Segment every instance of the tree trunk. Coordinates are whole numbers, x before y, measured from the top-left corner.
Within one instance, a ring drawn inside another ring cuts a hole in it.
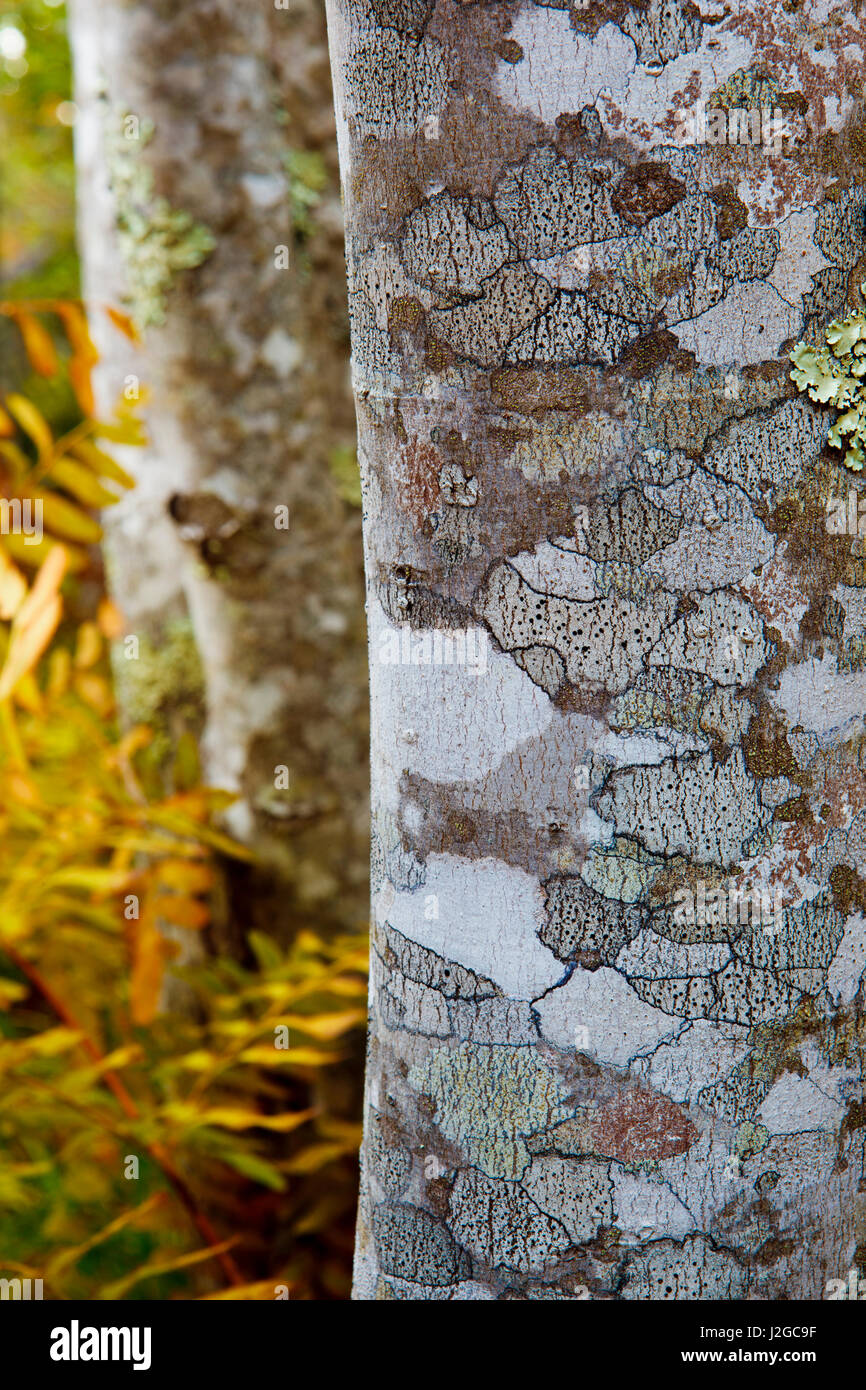
[[[451,0],[328,0],[346,217],[353,359],[364,495],[373,728],[374,924],[370,1041],[355,1296],[361,1299],[815,1299],[866,1255],[863,1091],[866,829],[863,720],[866,578],[860,538],[827,528],[825,506],[853,481],[826,439],[833,415],[796,391],[787,354],[855,298],[864,263],[864,115],[856,105],[866,26],[842,9],[768,1],[760,10],[668,0],[464,4]]]
[[[284,934],[302,922],[356,923],[366,915],[365,732],[360,514],[350,495],[354,463],[342,287],[342,234],[324,17],[314,0],[298,0],[289,13],[248,0],[153,0],[132,7],[123,0],[75,0],[71,20],[79,113],[76,135],[84,280],[98,349],[100,405],[108,410],[121,390],[134,397],[138,381],[151,392],[145,415],[152,445],[123,457],[139,485],[105,520],[111,584],[139,646],[119,643],[116,665],[124,715],[154,725],[156,762],[172,761],[182,732],[201,733],[206,780],[239,794],[227,818],[233,832],[258,852],[258,868],[234,875],[232,920]],[[102,311],[105,304],[128,309],[144,336],[133,348]]]

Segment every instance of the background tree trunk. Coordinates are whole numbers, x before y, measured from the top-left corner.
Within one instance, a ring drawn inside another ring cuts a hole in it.
[[[373,717],[374,932],[370,1046],[355,1294],[357,1298],[813,1299],[864,1256],[863,1091],[866,828],[863,722],[866,575],[859,537],[828,534],[824,507],[852,481],[825,440],[832,416],[796,394],[788,351],[849,302],[864,271],[863,114],[857,103],[866,27],[839,5],[694,6],[687,0],[463,4],[453,0],[328,0],[347,229],[354,369],[364,494]],[[777,114],[789,123],[781,150],[764,122]],[[781,897],[773,920],[760,893]]]
[[[123,461],[139,480],[136,489],[105,520],[111,586],[140,648],[133,660],[118,646],[116,669],[123,713],[156,726],[155,759],[163,769],[175,758],[181,733],[201,734],[205,778],[239,793],[227,819],[233,832],[258,852],[257,868],[232,872],[229,920],[235,933],[254,925],[284,935],[302,922],[355,924],[366,916],[365,729],[360,517],[353,491],[352,409],[346,368],[341,226],[324,16],[314,0],[298,0],[288,12],[246,0],[156,0],[133,7],[120,0],[75,0],[70,21],[79,111],[76,133],[83,273],[100,362],[97,385],[103,410],[138,381],[151,392],[145,416],[152,443],[146,451],[128,449]],[[105,304],[128,309],[144,337],[134,348],[102,312]]]

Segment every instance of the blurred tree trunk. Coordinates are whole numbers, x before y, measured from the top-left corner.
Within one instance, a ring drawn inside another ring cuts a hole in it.
[[[825,440],[832,416],[796,394],[788,351],[844,307],[864,272],[863,120],[854,75],[866,49],[864,20],[769,0],[758,21],[715,5],[704,18],[688,0],[461,4],[453,0],[328,0],[345,205],[354,373],[364,494],[373,722],[374,950],[356,1298],[815,1299],[866,1255],[862,1078],[866,941],[866,786],[862,711],[866,581],[861,539],[827,532],[825,504],[851,481]]]
[[[255,926],[284,935],[304,922],[343,925],[364,921],[366,910],[366,753],[360,519],[354,477],[353,418],[347,371],[341,223],[324,18],[315,0],[298,0],[289,12],[251,0],[155,0],[131,6],[122,0],[75,0],[69,16],[76,76],[80,240],[87,302],[101,361],[97,373],[100,406],[108,411],[121,391],[148,390],[149,449],[122,451],[138,487],[104,519],[111,589],[139,646],[117,644],[117,685],[125,719],[151,723],[156,734],[152,758],[162,776],[188,761],[189,737],[199,738],[206,781],[239,793],[227,824],[258,856],[258,868],[231,871],[229,921],[236,932]],[[127,310],[142,333],[137,347],[104,314],[105,305]]]

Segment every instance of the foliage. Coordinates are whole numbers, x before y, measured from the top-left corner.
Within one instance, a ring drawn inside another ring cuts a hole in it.
[[[68,100],[72,85],[63,6],[50,0],[11,0],[0,12],[0,28],[17,30],[26,45],[20,58],[0,59],[0,184],[2,191],[2,216],[0,220],[0,265],[4,281],[13,284],[16,294],[33,298],[45,296],[74,297],[78,292],[78,264],[75,249],[75,203],[72,141],[71,112]]]
[[[19,529],[8,529],[1,539],[15,560],[29,566],[40,565],[58,540],[64,543],[68,568],[80,572],[88,563],[87,547],[100,539],[102,532],[93,510],[116,503],[123,490],[133,486],[133,480],[95,440],[137,445],[144,443],[143,429],[135,414],[136,402],[119,401],[117,419],[104,423],[92,418],[93,400],[90,376],[96,357],[82,307],[75,302],[53,301],[0,303],[0,314],[17,324],[33,371],[43,377],[54,377],[61,369],[61,357],[45,322],[47,316],[61,320],[71,351],[62,363],[84,418],[57,439],[49,423],[33,401],[20,392],[6,393],[0,415],[0,481],[5,498],[18,501],[32,518],[40,517],[40,534],[25,534]],[[115,321],[127,327],[122,317],[114,313]]]
[[[855,471],[861,471],[866,461],[866,380],[866,310],[860,309],[851,312],[843,319],[834,320],[825,330],[825,346],[818,348],[801,341],[789,355],[794,367],[791,373],[791,379],[817,403],[834,405],[841,413],[829,432],[828,443],[833,447],[845,450],[844,465]],[[866,294],[866,283],[860,292]]]
[[[328,172],[321,154],[316,151],[300,149],[289,149],[283,158],[287,176],[292,225],[296,238],[302,242],[311,235],[313,228],[313,212],[320,203],[328,182]]]
[[[143,725],[118,732],[106,648],[123,634],[122,614],[97,591],[93,612],[80,617],[99,528],[95,513],[132,484],[101,444],[144,440],[133,404],[122,402],[115,421],[84,420],[59,439],[29,399],[11,392],[0,416],[4,495],[43,503],[46,530],[38,546],[13,533],[0,539],[0,1267],[44,1279],[46,1297],[98,1298],[185,1297],[273,1298],[281,1285],[294,1297],[344,1296],[359,1131],[339,1086],[343,1062],[359,1046],[364,1018],[366,952],[359,936],[327,942],[303,931],[286,951],[262,934],[250,933],[246,960],[210,958],[194,944],[209,936],[219,895],[219,857],[246,855],[217,826],[228,797],[199,785],[194,761],[170,795],[155,795],[138,769],[152,732]],[[88,374],[95,357],[79,305],[22,302],[2,307],[16,324],[37,373],[71,370],[80,406],[91,409]],[[69,335],[69,357],[58,355],[44,326],[47,315],[57,316]],[[169,980],[186,991],[183,1009],[164,1007]]]

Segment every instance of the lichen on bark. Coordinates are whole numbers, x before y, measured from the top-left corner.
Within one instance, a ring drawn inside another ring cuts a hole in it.
[[[115,215],[119,246],[126,266],[128,286],[127,303],[133,322],[139,330],[165,323],[167,295],[177,274],[200,265],[216,244],[212,231],[181,209],[172,208],[165,198],[155,194],[153,172],[138,156],[154,135],[153,121],[128,112],[116,112],[106,117],[105,143],[108,177],[115,204]]]

